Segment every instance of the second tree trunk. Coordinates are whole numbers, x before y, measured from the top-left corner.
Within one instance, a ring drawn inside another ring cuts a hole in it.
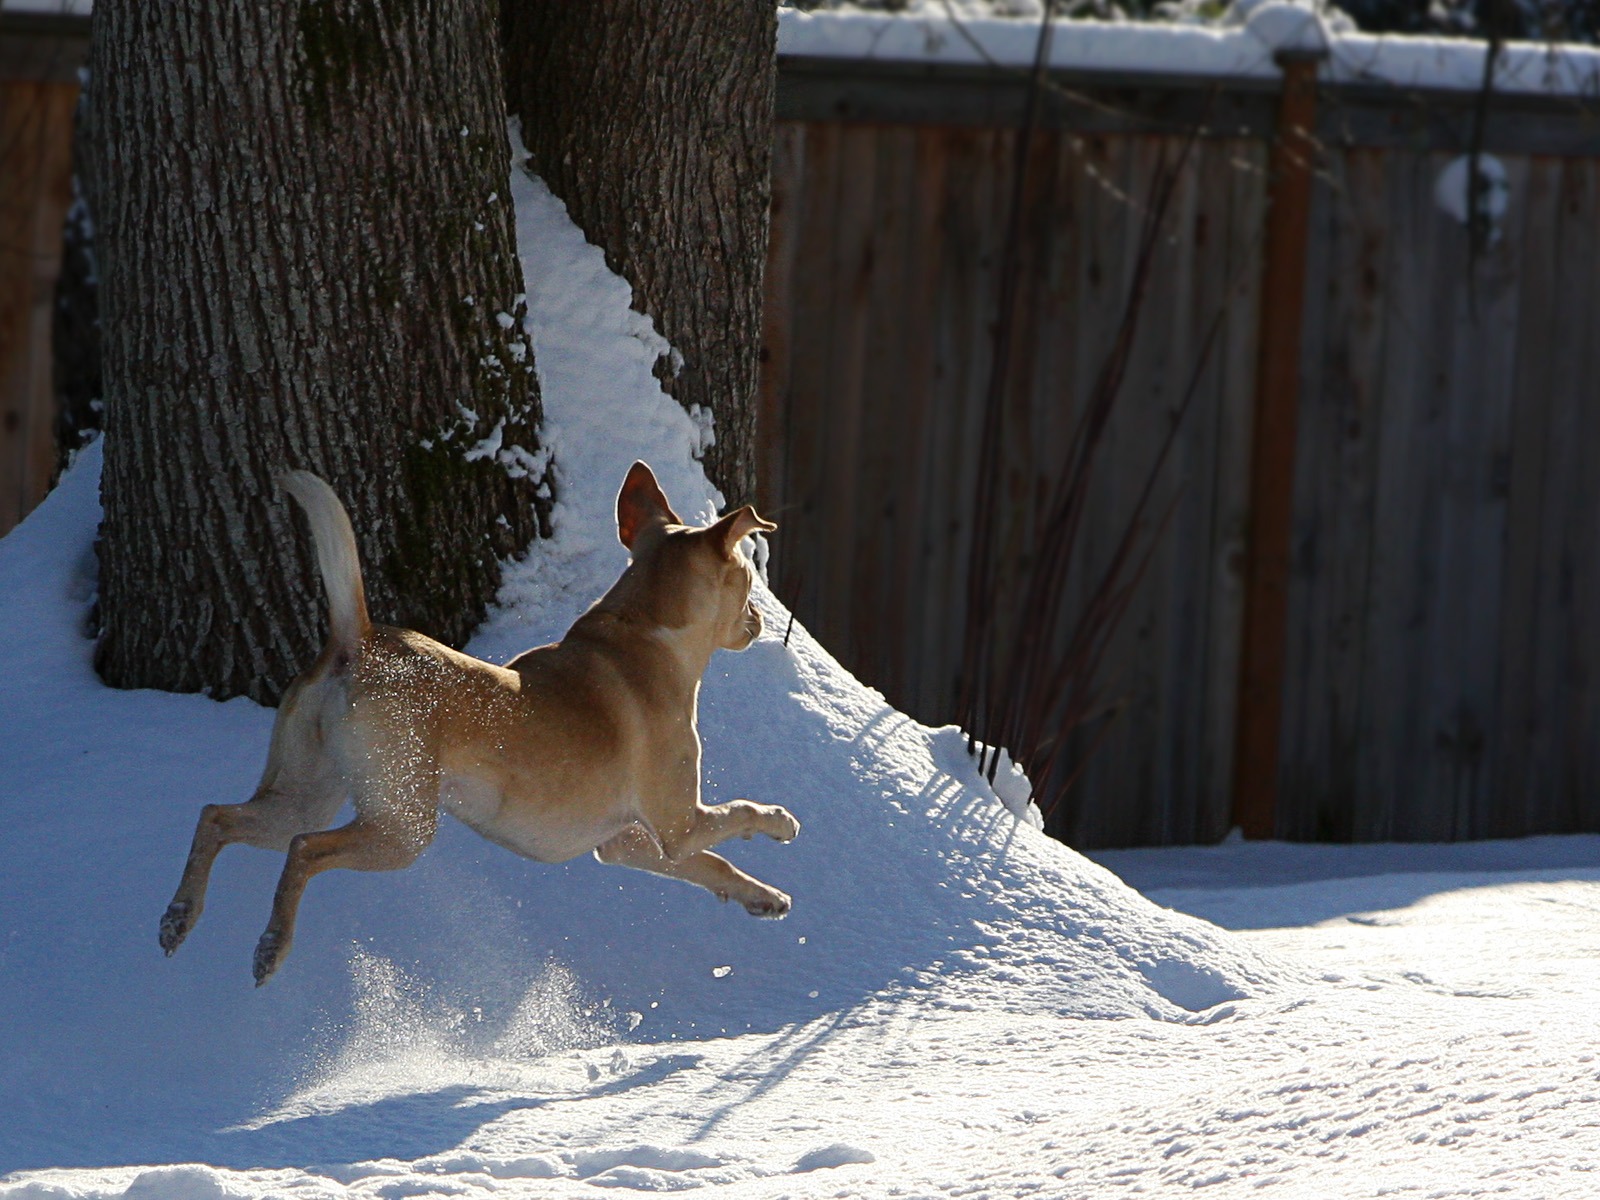
[[[704,453],[707,472],[730,506],[754,500],[754,397],[758,379],[776,72],[776,6],[759,0],[619,0],[602,4],[552,0],[516,0],[504,9],[510,107],[520,114],[532,168],[566,204],[575,221],[634,289],[635,307],[650,316],[675,353],[656,366],[665,390],[692,412],[697,408],[713,416],[715,443]]]

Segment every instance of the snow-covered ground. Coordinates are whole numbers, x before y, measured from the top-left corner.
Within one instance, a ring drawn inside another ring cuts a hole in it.
[[[1600,1080],[1594,999],[1600,938],[1600,838],[1480,846],[1343,848],[1242,845],[1100,856],[1145,893],[1013,817],[977,777],[956,731],[921,728],[850,678],[764,593],[768,633],[747,652],[714,660],[701,701],[709,800],[746,796],[789,806],[805,826],[794,844],[737,843],[730,855],[795,898],[788,920],[763,923],[692,888],[583,860],[557,868],[527,863],[451,824],[413,869],[394,874],[329,873],[308,889],[294,953],[266,988],[251,987],[250,959],[281,859],[240,847],[219,859],[204,920],[172,960],[155,940],[200,804],[244,797],[260,769],[272,715],[250,703],[101,688],[81,629],[92,580],[99,452],[92,446],[47,502],[0,547],[0,1200],[490,1197],[564,1197],[693,1190],[742,1197],[1243,1195],[1592,1197],[1600,1192]],[[692,455],[704,431],[661,395],[649,371],[664,346],[540,184],[514,180],[549,430],[563,484],[555,539],[516,567],[474,650],[497,660],[559,632],[624,563],[610,524],[611,499],[628,461],[649,458],[684,515],[710,513],[714,499]]]

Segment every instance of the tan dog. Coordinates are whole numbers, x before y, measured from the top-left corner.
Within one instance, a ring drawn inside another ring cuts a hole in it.
[[[709,808],[700,802],[700,745],[696,725],[698,689],[714,649],[744,650],[761,634],[762,620],[750,601],[753,572],[736,547],[748,533],[776,529],[747,505],[702,530],[683,527],[646,464],[634,463],[616,500],[618,534],[633,560],[610,591],[577,620],[560,643],[527,651],[503,668],[475,659],[409,630],[371,624],[349,517],[330,488],[313,474],[291,471],[281,480],[309,517],[329,605],[330,636],[315,664],[292,683],[279,708],[263,778],[248,803],[204,808],[180,885],[160,924],[160,944],[170,956],[199,919],[212,863],[222,847],[237,841],[289,854],[253,964],[257,985],[271,976],[291,947],[298,904],[309,879],[327,869],[392,870],[409,866],[433,839],[441,806],[491,841],[540,862],[562,862],[592,849],[601,862],[630,866],[697,884],[759,916],[783,917],[791,898],[739,870],[707,848],[734,836],[795,837],[800,826],[786,809],[738,800]],[[347,796],[353,797],[357,816],[343,828],[326,829]]]

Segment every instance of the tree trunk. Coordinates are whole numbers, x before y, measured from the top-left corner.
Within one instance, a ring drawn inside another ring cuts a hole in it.
[[[761,336],[762,279],[766,252],[776,70],[776,6],[768,0],[612,0],[606,3],[575,3],[571,0],[514,0],[503,6],[510,107],[520,114],[532,168],[566,204],[571,216],[634,289],[634,306],[653,319],[676,353],[656,366],[665,389],[693,413],[698,408],[713,415],[715,442],[704,454],[708,474],[730,505],[754,500],[754,414]]]
[[[290,466],[321,473],[344,499],[357,531],[373,616],[460,645],[480,619],[498,584],[499,562],[536,536],[549,500],[535,434],[540,415],[507,182],[509,162],[493,0],[308,0],[286,5],[247,0],[101,0],[94,15],[90,94],[106,396],[98,666],[108,683],[274,699],[320,645],[323,601],[307,543],[274,476]]]

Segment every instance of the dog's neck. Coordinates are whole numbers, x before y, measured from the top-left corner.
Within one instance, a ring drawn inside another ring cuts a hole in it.
[[[706,620],[696,620],[686,605],[661,601],[660,588],[650,586],[637,564],[630,566],[617,581],[568,631],[567,638],[603,642],[625,652],[630,647],[656,653],[665,651],[676,666],[684,685],[696,688],[717,646],[714,631]]]

